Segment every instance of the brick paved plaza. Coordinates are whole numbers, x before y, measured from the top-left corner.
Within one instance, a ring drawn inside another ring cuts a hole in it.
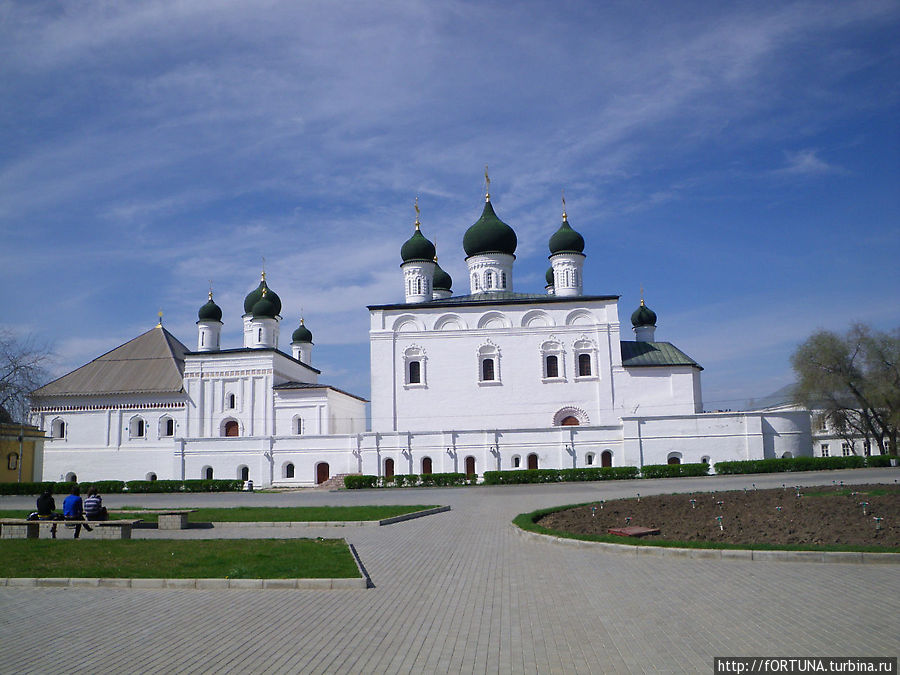
[[[215,528],[170,532],[135,530],[135,537],[250,537],[343,536],[355,546],[376,588],[352,591],[146,590],[0,587],[0,673],[168,673],[191,672],[282,673],[508,673],[711,672],[713,656],[896,656],[900,650],[895,618],[900,614],[900,576],[897,565],[721,561],[627,556],[518,537],[510,521],[516,514],[545,506],[657,493],[796,484],[893,482],[900,474],[891,468],[803,474],[556,485],[345,492],[306,491],[280,494],[106,496],[107,505],[196,506],[427,503],[452,505],[452,511],[387,527],[316,528]],[[4,497],[0,508],[29,508],[32,498]]]

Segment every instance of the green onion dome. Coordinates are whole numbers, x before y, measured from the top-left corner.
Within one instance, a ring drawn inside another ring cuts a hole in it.
[[[222,316],[222,310],[213,302],[212,293],[210,290],[209,294],[209,298],[207,303],[201,307],[198,313],[198,319],[201,321],[217,321],[221,322]]]
[[[546,284],[548,286],[554,286],[555,284],[554,271],[552,266],[547,269],[545,276]]]
[[[273,292],[269,292],[267,288],[264,288],[261,293],[261,297],[252,307],[251,312],[254,318],[274,318],[279,314],[281,302]],[[278,301],[276,306],[276,300]]]
[[[265,273],[263,273],[259,286],[246,296],[244,303],[244,310],[245,314],[249,314],[254,313],[254,307],[259,300],[262,299],[264,291],[267,299],[275,308],[273,316],[280,314],[282,306],[279,296],[273,291],[266,286]]]
[[[487,200],[482,215],[466,232],[464,236],[463,244],[466,255],[470,257],[475,255],[487,253],[501,253],[514,255],[517,245],[517,237],[512,228],[498,218],[493,209],[491,202]]]
[[[420,231],[418,221],[415,230],[411,237],[401,246],[401,256],[404,263],[412,261],[433,261],[436,252],[434,244],[425,237]]]
[[[582,235],[572,229],[567,220],[566,214],[563,212],[563,220],[561,226],[552,236],[549,241],[549,247],[551,255],[559,253],[583,253],[585,243]]]
[[[450,275],[438,265],[436,257],[435,259],[435,267],[432,285],[435,290],[448,291],[452,291],[452,279]]]
[[[641,299],[641,303],[638,309],[633,312],[631,316],[631,322],[634,327],[649,326],[656,326],[657,316],[655,312],[649,308],[645,306],[643,299]]]
[[[303,318],[301,318],[299,327],[292,333],[292,342],[297,343],[313,343],[313,337],[311,331],[305,327]]]

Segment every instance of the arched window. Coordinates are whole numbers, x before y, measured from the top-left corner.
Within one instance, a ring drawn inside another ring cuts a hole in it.
[[[480,289],[479,279],[478,278],[477,273],[473,273],[472,276],[472,282],[471,284],[473,291],[479,291]]]
[[[681,464],[681,454],[677,452],[669,453],[667,460],[667,464],[672,465],[677,465]]]
[[[548,355],[545,359],[545,369],[546,371],[545,376],[548,378],[559,378],[559,370],[558,357],[555,355]]]
[[[579,420],[575,417],[570,415],[566,417],[561,420],[560,425],[565,426],[575,426],[580,425]]]
[[[479,383],[500,382],[499,351],[495,345],[491,344],[486,344],[479,348],[478,356],[479,358]]]
[[[294,478],[295,474],[295,467],[293,463],[287,463],[284,467],[284,478]]]
[[[429,475],[433,473],[433,469],[432,460],[430,457],[423,457],[421,465],[421,473],[424,475]]]
[[[485,278],[484,285],[486,290],[492,289],[494,284],[493,271],[489,270],[485,272]]]
[[[404,360],[405,378],[405,385],[420,385],[424,386],[426,382],[425,363],[425,355],[423,350],[417,346],[411,346],[405,349],[403,356]]]
[[[66,423],[62,419],[56,418],[58,419],[54,419],[51,425],[51,436],[54,438],[58,438],[60,439],[65,438],[66,432]]]
[[[535,453],[530,453],[527,457],[527,470],[536,470],[539,468],[538,463],[538,455]]]
[[[163,416],[159,422],[159,433],[160,437],[170,437],[174,436],[175,428],[175,422],[173,418]]]
[[[506,272],[501,270],[499,273],[499,286],[501,289],[505,289],[507,285],[507,281]]]
[[[298,435],[303,435],[303,419],[298,416],[294,418],[294,432]]]
[[[601,467],[611,467],[613,458],[612,451],[606,450],[601,453]]]
[[[241,466],[239,469],[240,480],[245,481],[249,481],[249,468],[246,466]]]
[[[593,466],[595,462],[595,454],[591,452],[590,452],[585,455],[585,462],[586,466]]]
[[[408,384],[417,384],[421,383],[421,363],[418,361],[410,361],[408,365]]]
[[[596,377],[595,357],[596,351],[594,344],[589,339],[581,339],[574,344],[574,349],[577,367],[577,377]]]
[[[234,394],[227,394],[226,401],[226,409],[235,409],[236,405],[236,398]]]
[[[145,437],[146,427],[144,420],[138,416],[134,416],[129,423],[129,436],[132,438],[141,438]]]
[[[204,478],[207,480],[212,480],[214,475],[213,468],[210,466],[206,466],[204,472]]]
[[[521,458],[517,455],[512,457],[512,464],[513,468],[520,468],[521,464]]]
[[[77,483],[77,475],[73,472],[68,472],[65,478],[65,482],[70,482]]]
[[[239,423],[233,420],[228,420],[225,424],[223,430],[224,431],[223,435],[227,437],[235,437],[239,436]]]
[[[393,478],[395,472],[394,461],[392,458],[386,458],[384,461],[384,469],[383,474],[384,478],[389,479]]]
[[[152,482],[157,480],[157,475],[158,474],[151,472],[147,474],[146,475],[145,479]]]

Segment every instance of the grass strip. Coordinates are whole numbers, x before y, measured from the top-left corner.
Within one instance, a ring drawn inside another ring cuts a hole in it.
[[[249,579],[314,578],[360,578],[360,572],[344,539],[182,540],[82,540],[60,539],[20,540],[0,540],[0,577],[109,578],[226,578]]]
[[[669,548],[714,549],[776,551],[855,552],[900,553],[900,547],[859,546],[841,545],[825,545],[817,546],[801,544],[772,545],[766,544],[734,544],[719,542],[678,541],[629,537],[614,535],[601,535],[579,534],[543,527],[535,522],[547,514],[597,503],[595,502],[581,503],[542,509],[528,513],[520,514],[513,519],[513,524],[524,530],[557,537],[577,540],[638,546],[651,546]]]
[[[244,507],[222,508],[201,508],[190,514],[188,519],[192,522],[295,522],[318,521],[373,521],[411,513],[436,507],[432,505],[380,505],[378,506],[327,506],[305,507]],[[157,522],[157,517],[151,513],[137,515],[113,513],[109,515],[113,519],[126,519],[141,518],[144,522],[151,523]],[[0,510],[0,518],[25,518],[33,510]],[[148,509],[138,506],[127,506],[122,509],[148,511],[157,510],[162,511],[178,509]]]

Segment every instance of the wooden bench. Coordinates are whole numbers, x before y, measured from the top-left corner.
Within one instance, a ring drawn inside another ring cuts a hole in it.
[[[195,512],[198,509],[172,510],[127,510],[110,510],[109,513],[136,515],[154,515],[158,516],[158,529],[163,530],[186,529],[188,525],[188,514]]]
[[[58,527],[74,527],[79,524],[83,526],[87,525],[96,529],[99,539],[131,539],[132,530],[133,526],[143,521],[141,519],[123,520],[89,521],[43,520],[11,519],[0,519],[0,538],[39,538],[42,528],[49,534],[54,525]]]

